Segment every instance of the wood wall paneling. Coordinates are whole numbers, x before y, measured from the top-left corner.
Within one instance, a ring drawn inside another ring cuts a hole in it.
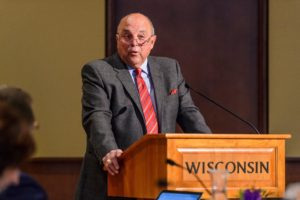
[[[300,182],[300,157],[287,157],[286,160],[286,185],[290,184],[291,183]]]
[[[50,200],[70,200],[75,199],[75,193],[79,177],[82,160],[82,158],[35,158],[30,162],[25,164],[22,168],[22,170],[33,176],[42,186],[46,191]]]

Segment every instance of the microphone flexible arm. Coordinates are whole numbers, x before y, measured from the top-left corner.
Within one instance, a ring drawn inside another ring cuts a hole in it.
[[[219,103],[217,103],[217,102],[206,95],[198,91],[197,91],[189,86],[188,84],[185,84],[187,88],[188,88],[195,93],[203,97],[204,98],[217,106],[222,109],[229,113],[238,119],[242,121],[248,125],[258,134],[260,134],[260,133],[256,127],[250,122],[244,119],[230,110],[225,107]]]
[[[177,163],[171,159],[168,159],[167,157],[166,162],[166,163],[172,166],[175,166],[187,171],[193,175],[202,186],[209,195],[211,196],[212,194],[207,188],[207,187],[204,182],[200,179],[198,175],[193,172],[191,172],[185,167]]]

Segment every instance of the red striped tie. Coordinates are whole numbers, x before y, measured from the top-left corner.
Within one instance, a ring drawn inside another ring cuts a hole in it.
[[[140,100],[142,107],[146,124],[147,134],[157,134],[158,132],[158,125],[155,111],[146,85],[141,75],[141,69],[137,69],[135,70],[136,76],[136,82],[137,84],[140,97]]]

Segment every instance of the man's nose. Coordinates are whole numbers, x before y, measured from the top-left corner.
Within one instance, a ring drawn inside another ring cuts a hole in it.
[[[139,45],[138,38],[135,38],[133,37],[130,42],[130,45],[133,46],[138,46]]]

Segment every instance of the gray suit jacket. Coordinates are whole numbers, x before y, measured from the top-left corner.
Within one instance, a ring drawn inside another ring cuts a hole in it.
[[[120,149],[124,150],[144,135],[146,130],[142,108],[139,99],[138,91],[128,71],[127,67],[120,59],[118,55],[114,55],[103,60],[95,60],[85,65],[82,70],[83,89],[82,104],[83,108],[82,113],[83,125],[87,135],[87,146],[76,196],[76,200],[102,200],[106,199],[106,173],[102,169],[101,159],[110,151],[114,149]],[[150,73],[154,87],[159,128],[159,132],[164,133],[170,133],[175,132],[176,126],[176,122],[180,125],[184,132],[211,132],[198,108],[194,104],[181,73],[179,65],[175,60],[169,58],[155,57],[149,56],[148,62]]]

